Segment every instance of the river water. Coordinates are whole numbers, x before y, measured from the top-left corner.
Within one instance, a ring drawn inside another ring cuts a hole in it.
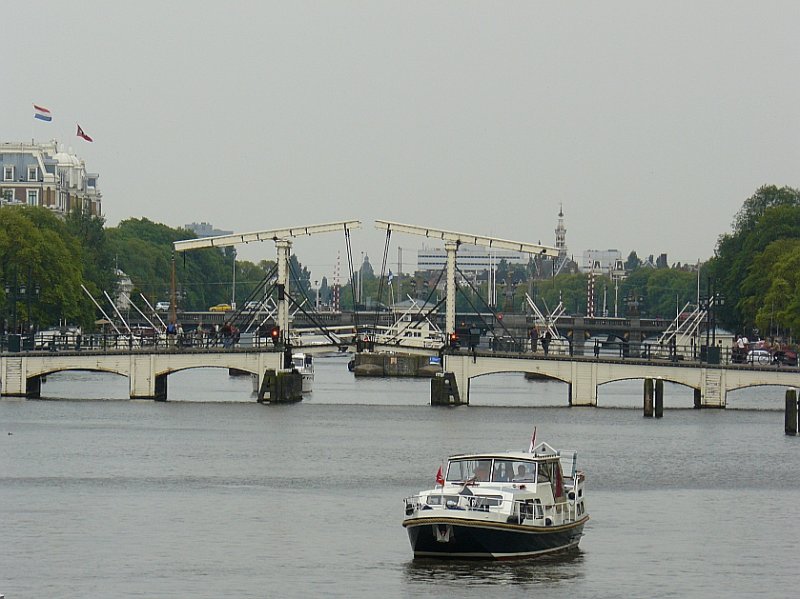
[[[90,372],[49,376],[41,401],[1,400],[0,407],[0,590],[8,599],[54,597],[432,597],[786,597],[795,595],[800,484],[800,439],[783,435],[783,389],[765,388],[729,395],[731,409],[694,411],[691,390],[668,386],[663,420],[641,418],[641,381],[601,387],[598,408],[568,408],[565,384],[526,381],[521,375],[496,375],[473,382],[470,407],[430,408],[428,380],[353,378],[343,358],[317,359],[315,391],[298,405],[257,405],[250,396],[251,381],[215,369],[180,372],[169,379],[169,403],[127,400],[127,379]],[[590,520],[578,552],[565,557],[502,563],[414,561],[402,522],[402,498],[433,485],[436,469],[448,454],[467,451],[526,448],[534,424],[538,439],[577,452],[587,477]]]

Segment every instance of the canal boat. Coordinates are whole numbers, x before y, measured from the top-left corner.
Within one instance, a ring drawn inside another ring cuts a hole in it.
[[[302,376],[302,393],[309,393],[313,391],[314,373],[313,355],[311,353],[292,353],[292,368],[298,371]]]
[[[301,352],[292,353],[291,363],[290,368],[300,373],[302,377],[302,393],[307,394],[313,392],[314,374],[313,354]],[[251,376],[253,392],[255,394],[259,394],[259,377],[253,373]],[[229,368],[229,374],[234,374]]]
[[[528,451],[465,454],[450,456],[444,473],[439,469],[436,486],[404,499],[405,511],[403,525],[407,531],[415,558],[496,559],[528,558],[576,549],[588,518],[585,500],[585,476],[577,467],[577,453],[572,451],[557,451],[543,442]]]

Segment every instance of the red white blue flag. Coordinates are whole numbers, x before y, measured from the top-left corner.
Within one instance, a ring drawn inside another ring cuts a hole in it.
[[[48,122],[52,121],[52,116],[50,110],[35,104],[33,106],[35,111],[34,118],[37,119]]]
[[[529,453],[533,453],[535,447],[536,437],[536,427],[534,427],[530,443],[529,452]]]
[[[84,132],[80,125],[77,125],[77,136],[89,142],[93,142],[93,139]]]

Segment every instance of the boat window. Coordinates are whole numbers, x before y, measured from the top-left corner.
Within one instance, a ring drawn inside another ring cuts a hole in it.
[[[495,460],[494,465],[492,479],[495,482],[511,482],[514,478],[514,463],[510,460]]]
[[[512,481],[515,482],[528,482],[532,483],[536,482],[536,464],[532,462],[520,461],[511,462],[513,474]]]
[[[553,470],[554,462],[540,462],[538,465],[538,478],[540,482],[549,482],[553,480]]]
[[[485,482],[490,480],[492,461],[491,459],[465,459],[463,460],[452,460],[449,462],[446,480],[449,482],[463,482],[472,480]]]
[[[492,507],[500,506],[503,502],[502,496],[496,495],[487,496],[475,495],[474,500],[475,505],[486,506],[494,506]]]
[[[453,501],[458,502],[458,495],[436,495],[432,494],[427,497],[426,505],[445,505],[449,501]]]

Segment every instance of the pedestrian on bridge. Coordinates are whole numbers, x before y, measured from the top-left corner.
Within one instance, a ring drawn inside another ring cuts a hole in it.
[[[549,351],[549,346],[552,339],[552,335],[549,329],[548,329],[542,339],[542,345],[545,356],[547,356]]]
[[[531,351],[536,354],[538,347],[538,331],[534,326],[530,331]]]

